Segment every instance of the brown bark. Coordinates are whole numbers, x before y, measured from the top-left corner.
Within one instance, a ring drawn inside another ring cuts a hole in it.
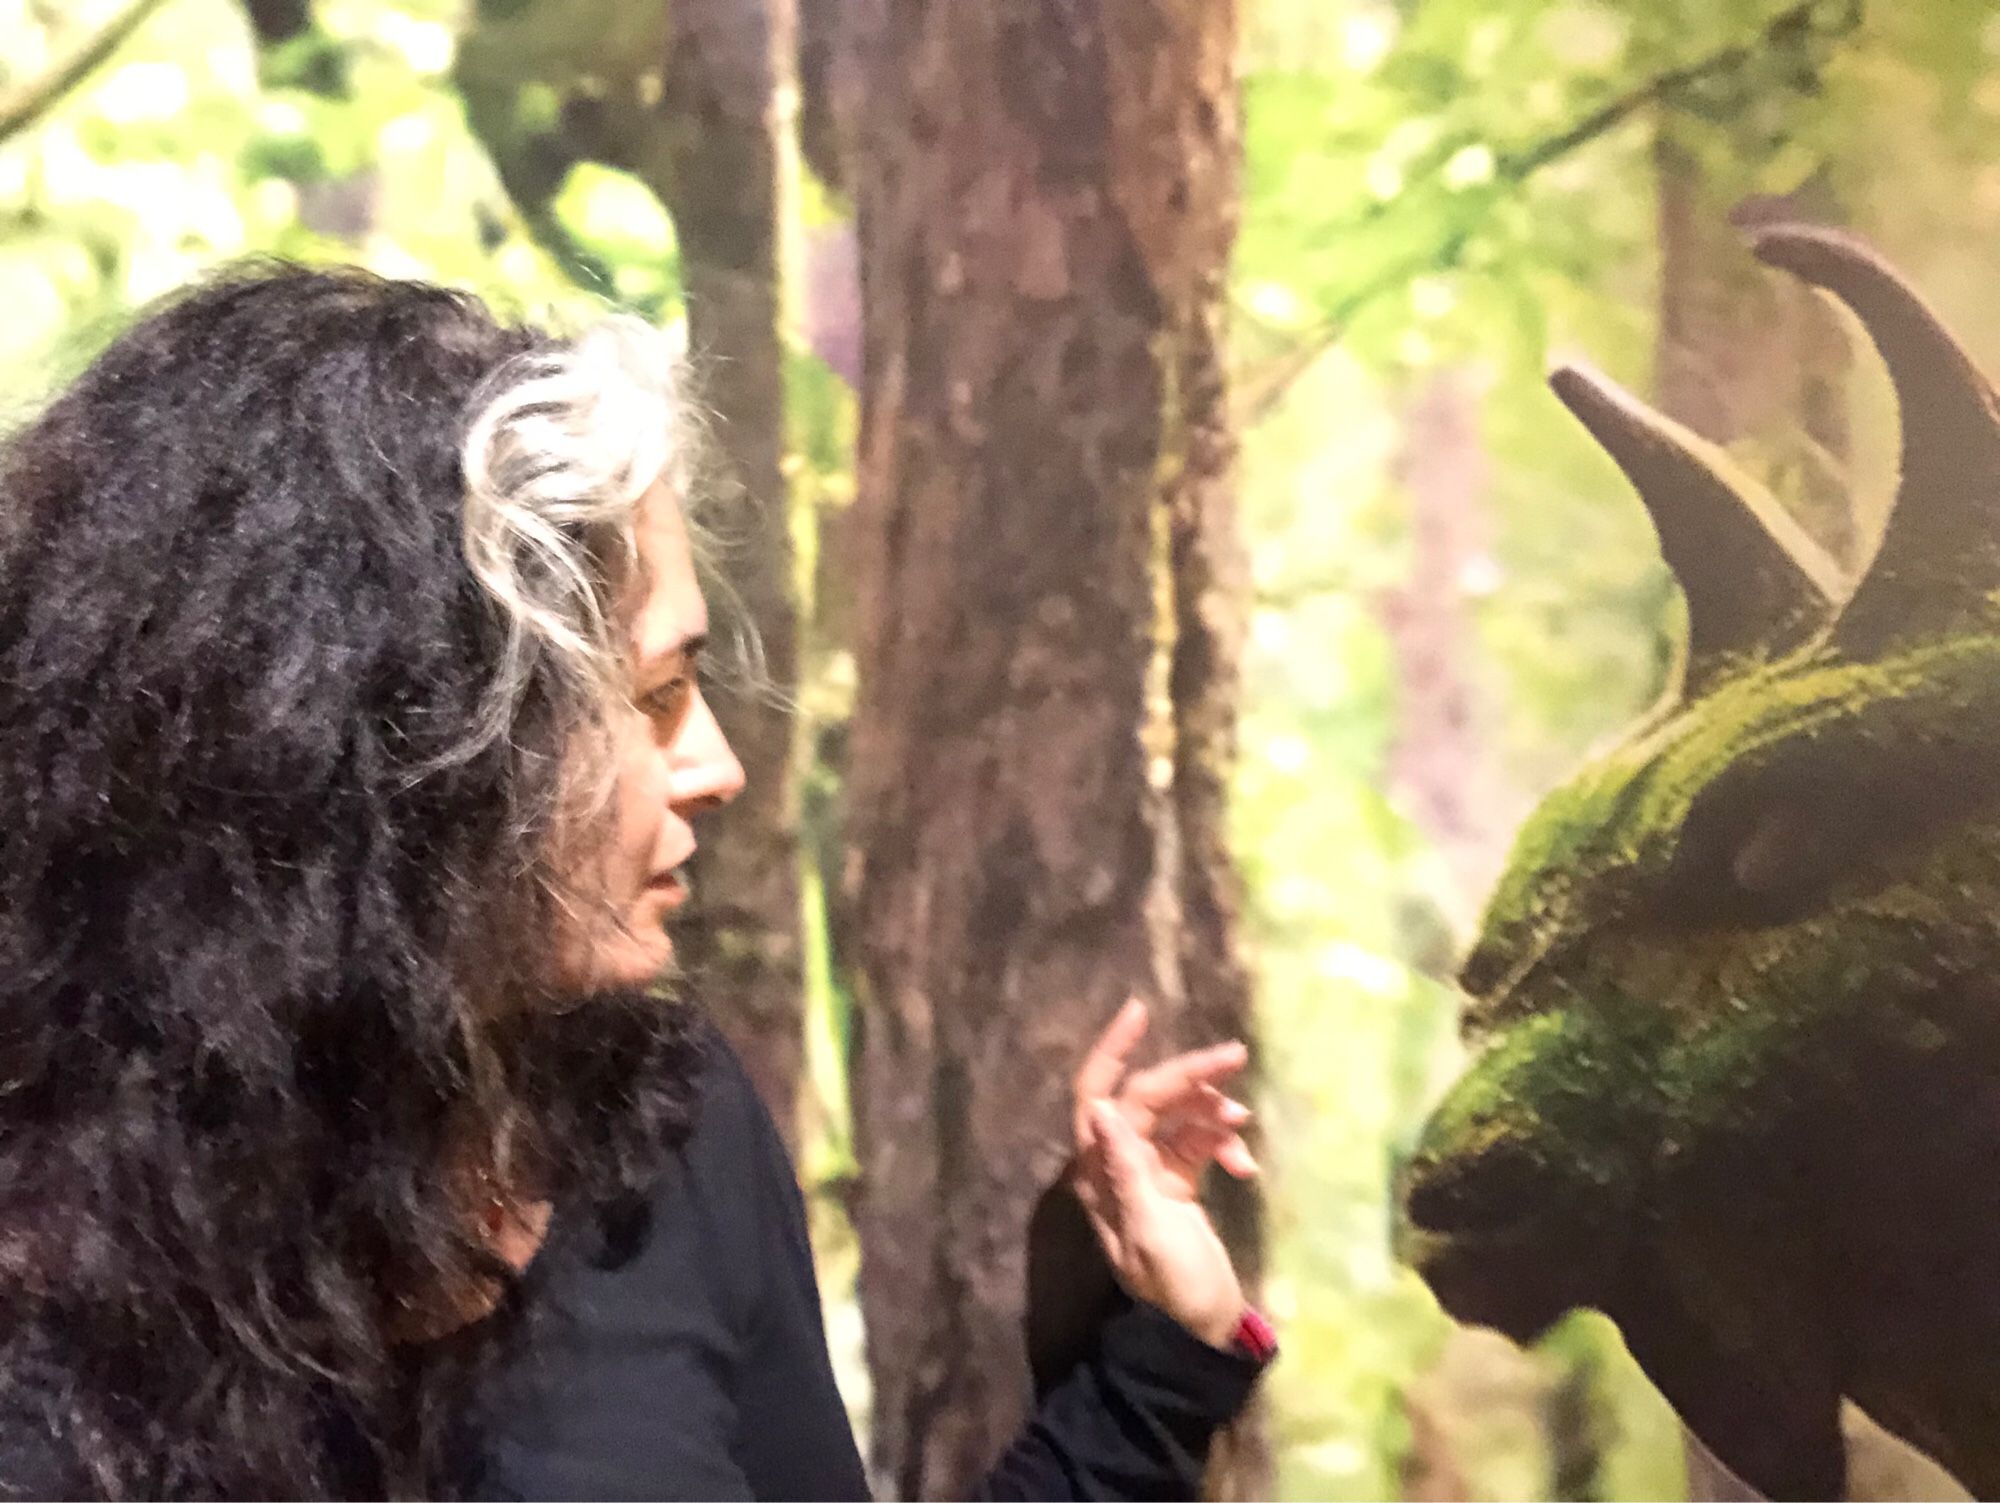
[[[746,791],[731,806],[707,818],[685,955],[697,994],[730,1039],[789,1143],[795,1145],[797,1096],[803,1056],[803,988],[795,698],[798,669],[796,587],[786,484],[781,296],[792,162],[795,37],[793,0],[672,0],[657,147],[639,165],[669,209],[679,242],[699,400],[709,414],[726,498],[716,517],[711,608],[724,648],[713,706],[746,771]],[[761,672],[731,672],[730,637],[743,630],[761,648]]]
[[[1229,787],[1237,761],[1243,661],[1250,597],[1250,574],[1237,501],[1238,444],[1228,381],[1225,273],[1239,222],[1241,141],[1240,104],[1234,81],[1234,16],[1167,12],[1177,33],[1167,48],[1142,35],[1128,35],[1127,46],[1158,61],[1120,110],[1122,133],[1133,142],[1169,140],[1182,165],[1135,181],[1166,184],[1167,203],[1146,205],[1177,243],[1165,259],[1178,270],[1162,303],[1176,364],[1160,474],[1168,526],[1172,610],[1168,684],[1173,736],[1172,785],[1180,919],[1178,956],[1184,999],[1175,1039],[1186,1045],[1234,1036],[1252,1045],[1252,1062],[1238,1091],[1254,1095],[1258,1079],[1253,974],[1242,942],[1243,883],[1228,838]],[[1265,1263],[1263,1196],[1257,1183],[1215,1175],[1205,1198],[1252,1299],[1259,1297]],[[1276,1474],[1260,1403],[1218,1440],[1208,1479],[1212,1497],[1268,1497]],[[1173,205],[1184,188],[1185,210]]]
[[[852,192],[870,68],[878,51],[886,0],[798,0],[798,67],[801,91],[800,138],[806,162],[825,184],[843,194]]]
[[[1233,731],[1240,578],[1227,491],[1232,458],[1217,353],[1220,278],[1234,224],[1233,7],[1144,0],[892,0],[871,72],[857,194],[866,328],[857,515],[859,689],[850,745],[846,905],[854,920],[862,1037],[856,1091],[863,1301],[874,1387],[873,1463],[886,1488],[908,1497],[961,1493],[1019,1426],[1028,1386],[1021,1336],[1025,1230],[1033,1201],[1067,1156],[1068,1078],[1087,1043],[1129,992],[1153,998],[1174,1041],[1243,1030],[1248,988],[1233,937],[1234,883],[1221,842],[1221,802]],[[1200,976],[1185,956],[1204,945]]]

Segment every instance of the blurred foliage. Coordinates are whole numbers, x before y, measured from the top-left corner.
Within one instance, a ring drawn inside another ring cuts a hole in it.
[[[1411,503],[1400,465],[1408,398],[1439,370],[1473,372],[1483,483],[1466,500],[1467,552],[1445,585],[1469,623],[1450,666],[1469,699],[1464,751],[1480,772],[1473,819],[1489,866],[1535,795],[1660,691],[1672,652],[1676,605],[1643,513],[1541,385],[1549,361],[1580,353],[1644,390],[1658,333],[1654,139],[1665,111],[1718,192],[1784,194],[1822,170],[1847,216],[1904,262],[1984,354],[2000,353],[2000,307],[1988,295],[2000,196],[2000,27],[1986,6],[1821,0],[1244,0],[1247,146],[1243,234],[1232,292],[1255,603],[1235,828],[1252,886],[1273,1165],[1273,1304],[1287,1348],[1272,1385],[1285,1493],[1372,1498],[1453,1485],[1475,1496],[1668,1497],[1683,1487],[1678,1431],[1601,1320],[1571,1320],[1528,1355],[1454,1330],[1390,1252],[1389,1181],[1425,1107],[1459,1063],[1451,967],[1480,895],[1464,864],[1412,810],[1393,772],[1407,693],[1386,603],[1417,567]],[[526,221],[466,126],[464,83],[531,136],[549,99],[460,46],[462,0],[321,0],[309,29],[261,55],[237,0],[168,0],[105,63],[0,148],[0,405],[30,404],[140,303],[233,256],[268,253],[448,280],[527,313],[575,320],[613,304],[673,318],[679,293],[670,225],[653,194],[629,174],[587,165],[564,173],[539,223]],[[849,1172],[833,918],[813,904],[807,1160],[836,1356],[862,1414],[853,1253],[837,1204]],[[790,376],[802,596],[843,574],[833,541],[852,486],[853,395],[828,366],[801,348]],[[123,11],[121,0],[0,0],[0,102],[18,97]],[[831,597],[809,631],[802,705],[814,735],[836,737],[853,680]],[[1873,372],[1857,385],[1856,505],[1878,516],[1892,434]],[[592,4],[611,19],[550,38],[565,67],[600,71],[617,37],[648,36],[647,7]],[[838,789],[817,765],[805,787],[810,846],[832,848]],[[825,231],[841,210],[807,184],[809,222]],[[509,25],[510,6],[487,0],[478,24]]]
[[[328,0],[318,7],[318,29],[260,57],[243,11],[231,0],[173,0],[94,74],[0,153],[0,393],[19,401],[45,386],[132,308],[222,260],[255,253],[360,263],[386,273],[425,276],[471,287],[509,307],[581,318],[600,306],[539,254],[518,222],[485,155],[470,138],[448,72],[454,59],[457,0]],[[671,236],[655,201],[617,174],[579,174],[566,186],[560,210],[579,237],[632,270],[635,295],[660,286],[662,266],[671,272]],[[107,0],[0,0],[0,92],[37,77],[119,10]]]

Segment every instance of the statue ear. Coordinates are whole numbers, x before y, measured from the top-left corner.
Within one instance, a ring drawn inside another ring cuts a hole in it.
[[[1687,817],[1662,904],[1663,917],[1694,923],[1776,924],[1808,912],[1830,887],[1853,874],[1877,840],[1875,831],[1830,789],[1823,792],[1802,787],[1785,791],[1724,786],[1703,795]]]
[[[1984,748],[1969,738],[1940,735],[1927,744],[1910,737],[1851,735],[1838,744],[1807,740],[1758,765],[1731,769],[1697,797],[1685,820],[1663,907],[1697,921],[1781,923],[1809,911],[1834,886],[1868,879],[1870,868],[1886,868],[1903,854],[1965,820],[1971,810],[1993,798],[1996,790]]]
[[[1828,819],[1793,801],[1781,801],[1760,812],[1734,846],[1729,862],[1729,872],[1737,891],[1759,902],[1781,904],[1819,888],[1841,854]]]

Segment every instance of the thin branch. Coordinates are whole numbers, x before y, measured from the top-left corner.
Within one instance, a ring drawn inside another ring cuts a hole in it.
[[[1669,101],[1690,89],[1728,75],[1752,61],[1764,49],[1813,27],[1821,12],[1839,6],[1838,17],[1824,28],[1825,37],[1845,37],[1861,25],[1863,0],[1800,0],[1765,23],[1751,39],[1723,46],[1704,57],[1652,77],[1619,94],[1562,131],[1535,144],[1498,157],[1483,199],[1492,203],[1500,189],[1517,187],[1530,177],[1616,129],[1646,107]],[[1241,423],[1248,429],[1270,416],[1296,383],[1343,337],[1364,308],[1428,271],[1455,269],[1472,240],[1474,225],[1461,223],[1442,243],[1399,259],[1344,297],[1318,326],[1269,366],[1243,402]],[[1383,204],[1363,216],[1363,222],[1382,217]]]
[[[33,125],[107,60],[153,12],[159,9],[167,0],[130,0],[122,12],[106,23],[92,39],[41,79],[0,96],[0,144]]]

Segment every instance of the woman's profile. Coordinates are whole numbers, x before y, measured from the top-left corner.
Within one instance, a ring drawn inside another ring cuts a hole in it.
[[[237,267],[151,309],[0,449],[0,1483],[24,1495],[864,1496],[868,1487],[829,1367],[801,1202],[776,1131],[694,998],[663,988],[701,814],[735,797],[743,775],[703,697],[703,534],[679,366],[658,334],[618,320],[573,338],[503,323],[467,294],[350,271]],[[1079,1068],[1075,1197],[1124,1293],[1038,1396],[1034,1418],[984,1483],[993,1496],[1156,1496],[1194,1489],[1211,1434],[1240,1408],[1270,1349],[1193,1191],[1207,1163],[1253,1172],[1236,1130],[1246,1114],[1216,1088],[1243,1060],[1225,1044],[1126,1076],[1144,1012],[1128,1007]]]

